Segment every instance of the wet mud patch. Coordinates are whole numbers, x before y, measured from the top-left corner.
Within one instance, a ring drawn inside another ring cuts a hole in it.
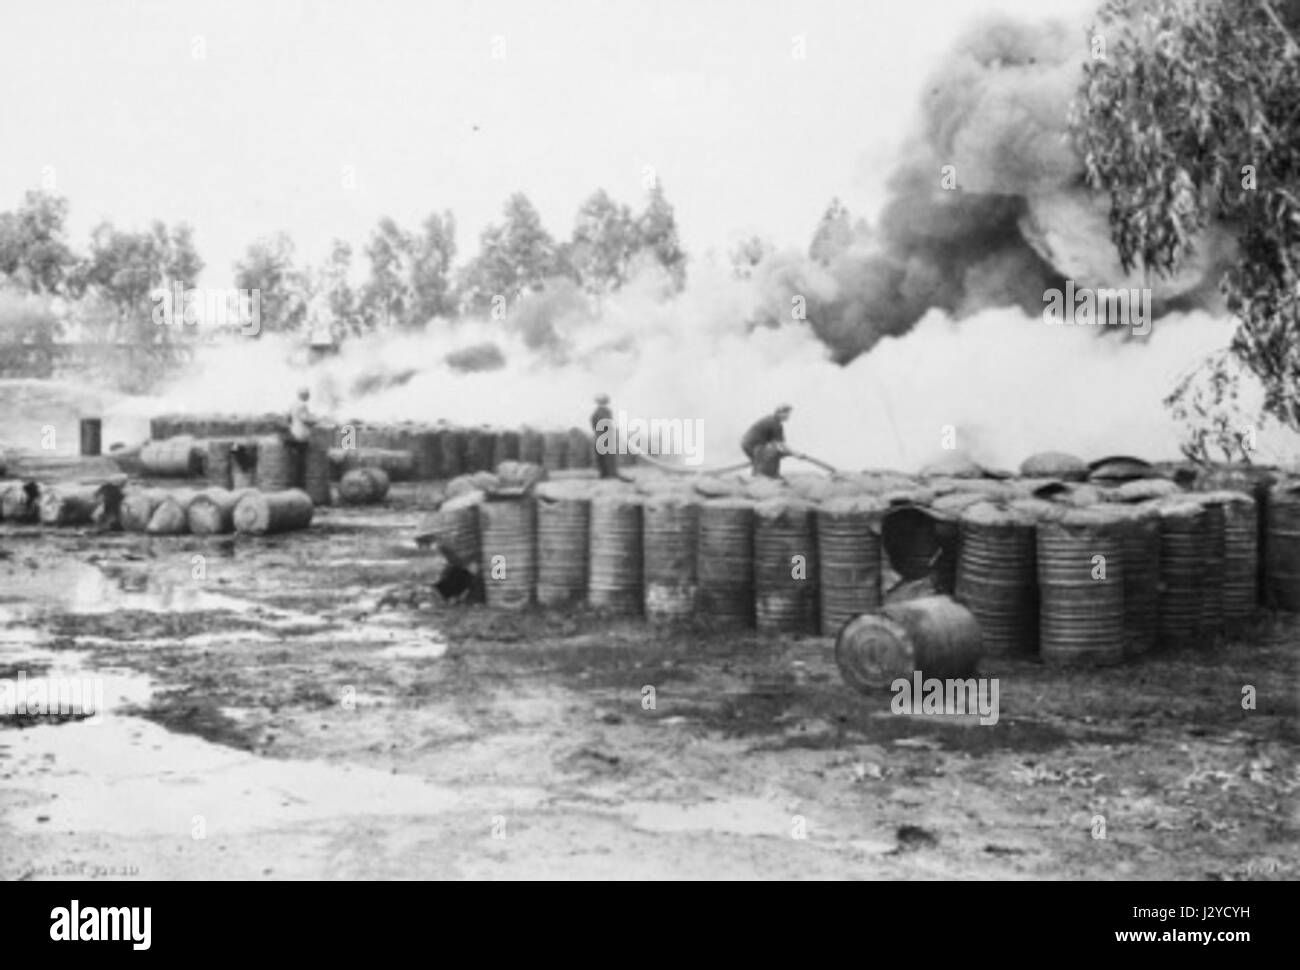
[[[57,640],[71,642],[80,637],[96,637],[110,640],[135,641],[154,639],[184,640],[197,635],[208,634],[215,628],[228,632],[264,629],[266,621],[237,611],[171,612],[162,613],[145,610],[125,610],[101,614],[59,614],[47,618],[46,627]]]
[[[261,736],[261,729],[241,724],[223,710],[223,706],[216,698],[199,693],[192,689],[157,692],[147,705],[125,708],[122,713],[137,716],[157,724],[170,732],[194,735],[208,742],[251,753],[256,750]]]

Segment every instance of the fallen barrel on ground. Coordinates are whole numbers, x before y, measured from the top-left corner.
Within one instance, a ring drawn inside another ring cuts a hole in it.
[[[873,497],[853,498],[833,498],[821,505],[817,513],[817,535],[819,562],[820,630],[827,635],[836,632],[854,616],[879,609],[881,601],[881,570],[880,521],[885,508],[884,502]]]
[[[347,471],[340,480],[338,487],[340,501],[345,504],[355,505],[364,504],[373,504],[383,501],[388,494],[390,483],[387,475],[381,468],[363,467]]]
[[[145,531],[155,510],[167,493],[161,489],[144,489],[137,488],[126,491],[122,499],[119,516],[123,531],[141,533]]]
[[[486,600],[489,607],[504,609],[521,609],[533,602],[537,576],[536,505],[532,497],[505,501],[484,501],[478,507],[479,541]]]
[[[688,493],[670,493],[647,497],[643,510],[644,609],[647,617],[653,620],[671,621],[685,619],[695,611],[698,592],[697,561],[699,518],[699,502]]]
[[[197,493],[191,489],[164,492],[161,501],[155,506],[145,529],[146,533],[154,535],[176,535],[188,533],[188,506]]]
[[[591,502],[585,491],[574,483],[550,483],[537,488],[537,537],[539,566],[536,588],[537,602],[547,606],[559,606],[580,603],[587,597],[588,585]]]
[[[151,477],[186,477],[197,475],[201,469],[201,460],[196,449],[196,439],[189,436],[179,436],[160,441],[150,441],[142,447],[139,460],[145,475]]]
[[[849,621],[840,632],[835,645],[836,663],[846,683],[864,693],[890,687],[899,678],[910,680],[918,671],[925,678],[949,679],[971,677],[976,673],[981,652],[979,624],[971,612],[945,595],[917,599],[888,606],[877,614],[862,614]]]
[[[348,471],[363,468],[376,468],[384,471],[390,481],[404,481],[423,476],[418,475],[416,457],[409,451],[370,448],[346,448],[336,447],[329,450],[329,459],[332,470],[340,477]]]
[[[39,484],[33,481],[15,481],[5,482],[0,489],[0,520],[16,524],[25,524],[38,522],[40,513],[39,499],[41,490]]]
[[[233,515],[235,530],[240,533],[257,535],[278,533],[306,528],[310,525],[313,515],[314,507],[309,496],[303,490],[289,489],[276,492],[252,491],[245,493],[236,503]]]
[[[701,503],[699,510],[699,526],[697,552],[698,610],[704,616],[722,623],[753,627],[755,623],[754,582],[753,503],[738,499],[717,499]]]
[[[588,602],[592,607],[619,615],[637,615],[643,611],[642,503],[639,496],[607,494],[595,497],[591,504]]]
[[[237,491],[218,488],[211,488],[199,492],[190,500],[186,509],[187,524],[189,532],[196,535],[228,534],[234,531],[234,508],[244,495],[253,490],[243,489]]]
[[[1028,655],[1036,652],[1038,644],[1038,597],[1036,545],[1036,518],[1028,509],[1014,507],[1004,508],[982,501],[970,506],[962,512],[960,520],[961,539],[955,597],[977,618],[983,637],[983,652],[987,655]]]
[[[1057,518],[1038,522],[1036,551],[1040,598],[1040,627],[1039,654],[1045,662],[1057,665],[1097,665],[1118,663],[1124,659],[1124,582],[1122,529],[1116,517],[1097,507],[1071,510]]]
[[[42,489],[39,500],[39,517],[41,524],[48,526],[70,526],[91,524],[99,499],[99,486],[89,485],[60,484]]]
[[[814,505],[796,499],[780,498],[761,502],[755,508],[754,562],[756,627],[760,633],[812,634],[817,632],[818,566]]]

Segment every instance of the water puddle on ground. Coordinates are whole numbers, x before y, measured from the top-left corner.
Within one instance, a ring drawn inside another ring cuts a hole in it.
[[[687,805],[658,802],[628,802],[621,807],[620,813],[628,816],[633,827],[651,832],[708,832],[752,836],[761,835],[790,838],[796,812],[787,811],[773,802],[755,798],[735,798]]]
[[[245,614],[257,606],[249,601],[211,592],[192,582],[172,583],[150,583],[144,571],[119,568],[104,570],[88,564],[71,561],[62,561],[29,568],[8,562],[0,572],[0,622],[52,613],[101,614],[127,610],[159,612],[231,611]]]
[[[172,835],[179,839],[195,838],[196,826],[213,838],[233,833],[351,815],[382,816],[421,815],[455,809],[461,804],[461,795],[416,777],[360,766],[269,759],[210,743],[191,735],[173,734],[153,722],[109,715],[99,720],[0,733],[9,750],[0,759],[0,776],[7,786],[31,790],[47,797],[29,810],[11,812],[11,824],[23,831]]]

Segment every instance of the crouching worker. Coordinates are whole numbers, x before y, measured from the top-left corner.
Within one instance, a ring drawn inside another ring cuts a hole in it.
[[[760,477],[780,478],[780,458],[790,453],[784,438],[784,424],[792,412],[791,405],[782,404],[771,414],[759,419],[746,432],[741,440],[741,448],[750,461],[753,474]]]

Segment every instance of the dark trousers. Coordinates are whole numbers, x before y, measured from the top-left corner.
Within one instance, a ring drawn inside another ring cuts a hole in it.
[[[600,478],[619,478],[618,468],[619,464],[619,455],[612,453],[602,453],[598,448],[595,453],[595,463]]]
[[[302,488],[305,484],[306,457],[310,442],[300,441],[288,436],[285,440],[290,460],[291,485],[295,488]]]

